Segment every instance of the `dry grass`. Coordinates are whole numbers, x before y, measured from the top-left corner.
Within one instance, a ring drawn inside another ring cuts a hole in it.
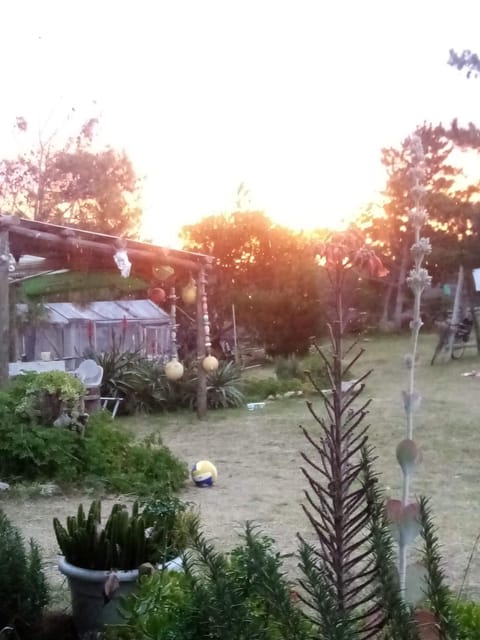
[[[280,549],[287,554],[293,554],[297,548],[296,533],[300,531],[309,538],[311,533],[301,508],[302,494],[306,484],[300,471],[300,450],[309,451],[297,425],[302,424],[315,434],[317,427],[301,398],[267,403],[265,409],[252,412],[242,409],[210,413],[207,421],[199,422],[189,413],[125,420],[125,424],[140,435],[159,428],[166,444],[190,464],[204,457],[213,461],[219,469],[219,481],[213,489],[198,489],[189,483],[184,492],[184,498],[198,504],[206,531],[224,549],[236,544],[238,531],[246,519],[258,521],[264,531],[275,538]],[[477,494],[480,478],[480,439],[476,430],[480,427],[479,378],[462,378],[461,373],[480,366],[480,360],[471,353],[462,360],[430,367],[429,363],[435,341],[434,336],[422,336],[418,369],[418,389],[425,398],[416,419],[416,439],[423,451],[423,461],[416,476],[413,491],[431,496],[451,585],[458,587],[461,582],[471,548],[480,528],[480,511],[477,507]],[[407,337],[374,338],[362,344],[367,350],[357,367],[356,374],[373,367],[363,398],[373,397],[369,419],[371,440],[378,455],[377,466],[388,495],[399,497],[400,474],[395,455],[396,444],[405,436],[405,419],[401,402],[401,390],[405,388],[407,373],[402,361],[408,347]],[[55,547],[51,527],[53,514],[64,518],[80,500],[54,497],[16,502],[7,499],[3,505],[12,519],[20,525],[26,537],[33,535],[44,547],[53,573]],[[468,591],[480,594],[480,552],[475,555],[467,581]],[[295,572],[295,559],[287,559],[288,569]],[[315,406],[320,409],[321,401],[315,399]]]

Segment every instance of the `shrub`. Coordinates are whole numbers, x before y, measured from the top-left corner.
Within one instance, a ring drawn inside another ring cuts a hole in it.
[[[29,638],[30,634],[29,627],[39,619],[45,606],[49,600],[46,580],[42,570],[42,564],[39,549],[32,540],[27,551],[23,540],[19,532],[10,522],[5,514],[0,509],[0,630],[7,625],[14,626],[20,637]]]
[[[234,362],[230,361],[221,361],[217,369],[207,374],[207,409],[231,408],[238,407],[244,403],[245,399],[241,386],[241,380],[240,373]],[[186,368],[184,375],[180,380],[175,383],[178,390],[178,402],[181,407],[195,409],[197,404],[197,365],[195,364]]]
[[[301,391],[303,386],[301,381],[297,379],[291,379],[279,380],[274,377],[261,378],[257,377],[246,377],[242,379],[242,389],[247,401],[262,401],[271,396],[281,395],[289,391]]]
[[[73,375],[60,371],[51,371],[40,373],[31,373],[15,377],[10,384],[10,392],[12,396],[12,404],[15,408],[15,414],[22,418],[26,418],[32,423],[52,426],[55,420],[62,414],[79,414],[81,409],[81,401],[85,389],[83,383]]]
[[[459,601],[454,606],[454,610],[457,618],[458,626],[458,635],[457,640],[477,640],[480,636],[480,603],[472,601]]]
[[[60,428],[50,429],[30,424],[18,424],[18,419],[4,406],[0,405],[0,476],[6,480],[15,480],[19,478],[30,480],[52,480],[63,486],[79,485],[101,486],[111,491],[140,495],[157,495],[179,490],[187,477],[187,467],[164,446],[158,436],[152,436],[140,442],[135,441],[133,435],[111,420],[108,414],[101,412],[91,416],[84,437],[80,437],[76,432]]]
[[[269,640],[302,640],[307,638],[309,623],[292,601],[290,584],[282,572],[280,555],[274,550],[273,540],[258,533],[251,524],[247,523],[242,543],[229,554],[217,552],[201,533],[196,533],[192,545],[192,551],[187,552],[184,563],[186,573],[178,575],[166,572],[158,572],[141,580],[139,591],[124,602],[123,609],[126,625],[110,628],[107,633],[108,640],[126,640],[140,637],[151,640],[165,640],[172,638],[179,640],[230,640],[243,638]]]
[[[121,406],[122,413],[131,414],[138,412],[172,411],[181,408],[195,409],[197,401],[197,363],[185,367],[184,375],[180,380],[173,382],[166,379],[163,363],[157,360],[149,360],[142,357],[137,353],[124,352],[114,349],[109,353],[101,355],[93,354],[94,359],[105,369],[102,385],[102,396],[119,396],[125,398]],[[244,399],[240,386],[240,373],[233,362],[221,362],[217,370],[207,375],[207,407],[211,409],[237,407],[243,404]]]
[[[283,380],[295,378],[303,381],[305,378],[304,368],[301,362],[294,356],[290,356],[288,357],[278,357],[275,359],[274,368],[276,376],[279,380]]]

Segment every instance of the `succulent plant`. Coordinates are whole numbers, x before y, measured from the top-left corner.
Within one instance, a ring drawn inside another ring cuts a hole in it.
[[[87,515],[81,503],[75,516],[68,516],[65,528],[56,517],[52,522],[59,547],[67,562],[83,568],[97,570],[132,570],[147,562],[154,564],[166,562],[179,554],[188,542],[188,533],[196,524],[195,516],[187,510],[187,505],[176,498],[167,498],[146,503],[133,502],[131,514],[126,506],[118,503],[113,505],[111,512],[104,525],[102,525],[101,502],[97,500],[93,501]]]

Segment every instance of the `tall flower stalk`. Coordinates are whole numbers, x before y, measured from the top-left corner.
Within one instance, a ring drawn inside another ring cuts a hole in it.
[[[405,359],[408,369],[407,390],[403,392],[403,402],[406,415],[406,438],[397,445],[397,459],[402,471],[402,490],[401,501],[391,500],[387,505],[391,518],[398,526],[397,532],[399,545],[399,571],[401,592],[405,593],[407,571],[408,551],[409,546],[419,531],[419,504],[409,503],[411,478],[421,454],[413,438],[414,434],[414,416],[421,403],[421,396],[416,389],[415,367],[417,359],[419,334],[423,323],[421,317],[421,300],[424,290],[430,286],[431,278],[426,269],[422,266],[425,256],[431,252],[430,239],[421,236],[421,230],[428,218],[427,212],[423,204],[426,195],[424,166],[424,154],[421,139],[416,135],[411,138],[412,167],[410,173],[412,180],[411,195],[413,203],[409,218],[414,234],[414,242],[411,248],[413,266],[406,280],[414,295],[413,316],[411,324],[411,348]]]

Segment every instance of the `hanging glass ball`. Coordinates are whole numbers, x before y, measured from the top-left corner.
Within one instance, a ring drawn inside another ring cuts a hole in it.
[[[193,304],[196,300],[197,289],[195,283],[192,281],[182,289],[181,294],[182,299],[185,304]]]
[[[158,305],[164,302],[166,298],[165,290],[159,287],[155,287],[148,290],[148,295],[150,299],[151,300],[156,304]]]
[[[202,366],[203,368],[207,373],[212,372],[218,369],[219,363],[218,359],[215,356],[209,355],[203,359]]]
[[[173,381],[179,380],[183,376],[184,370],[183,364],[174,358],[168,362],[165,366],[165,374],[168,380]]]

